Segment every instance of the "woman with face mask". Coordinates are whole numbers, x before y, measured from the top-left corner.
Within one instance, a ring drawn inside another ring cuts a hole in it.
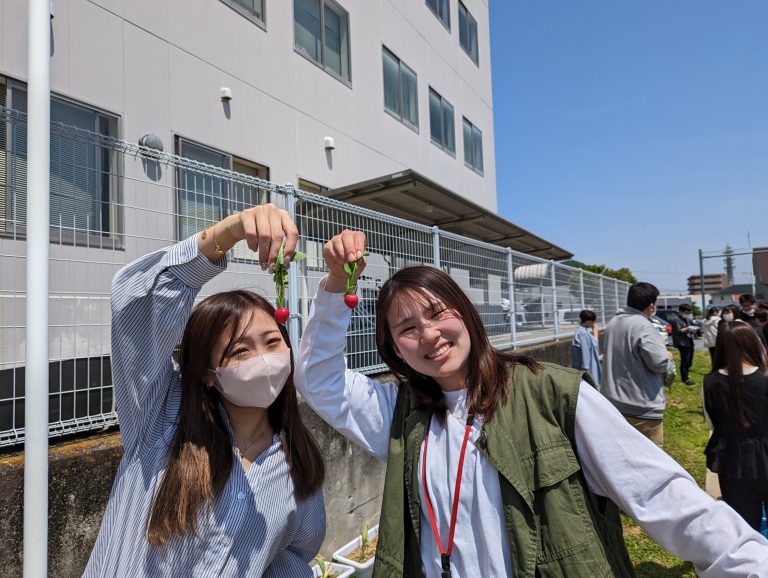
[[[737,318],[738,312],[738,308],[733,305],[727,305],[722,309],[721,316],[721,322],[729,322],[733,321]]]
[[[587,374],[492,348],[479,313],[459,285],[444,270],[426,266],[407,267],[393,274],[381,287],[376,305],[376,340],[378,351],[398,381],[380,381],[346,369],[343,354],[350,315],[341,296],[347,287],[344,264],[363,258],[365,234],[346,230],[326,243],[323,254],[330,272],[320,284],[304,331],[297,363],[296,383],[308,404],[333,427],[387,464],[373,578],[453,578],[542,576],[576,578],[636,576],[622,537],[619,508],[634,518],[664,547],[692,563],[701,575],[724,577],[762,576],[768,564],[768,542],[725,505],[708,497],[679,465],[635,428],[594,388]]]
[[[112,370],[124,452],[98,537],[84,576],[97,578],[108,576],[190,577],[249,576],[300,577],[312,575],[308,564],[318,552],[326,531],[322,490],[324,468],[321,452],[300,418],[294,384],[290,343],[286,329],[274,321],[274,307],[263,298],[246,290],[214,294],[192,308],[200,288],[227,267],[226,253],[237,241],[246,240],[264,268],[274,266],[283,238],[287,260],[294,252],[299,232],[285,211],[266,204],[229,217],[176,245],[150,253],[119,270],[112,285]],[[171,358],[179,340],[178,364]]]

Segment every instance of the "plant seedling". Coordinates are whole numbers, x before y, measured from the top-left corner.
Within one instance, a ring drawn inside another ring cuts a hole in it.
[[[288,272],[286,267],[284,254],[285,240],[282,242],[274,267],[273,280],[275,283],[277,307],[274,314],[275,321],[284,326],[290,316],[290,312],[285,303],[285,295],[288,284]],[[296,250],[291,261],[296,262],[302,260],[306,255],[301,252]]]
[[[359,297],[355,294],[356,288],[355,276],[358,269],[358,261],[344,264],[344,271],[346,272],[347,276],[344,298],[344,302],[348,308],[353,309],[356,307],[359,302]],[[365,250],[363,257],[367,256],[370,254]]]
[[[315,560],[316,560],[320,569],[321,574],[320,575],[321,578],[335,578],[337,575],[331,563],[329,563],[325,560],[323,556],[318,555]]]

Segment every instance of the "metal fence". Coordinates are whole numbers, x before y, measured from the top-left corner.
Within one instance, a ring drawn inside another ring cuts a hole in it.
[[[324,271],[321,246],[344,227],[366,231],[370,254],[359,288],[360,303],[354,311],[346,342],[349,367],[371,374],[386,369],[377,354],[374,340],[375,304],[379,288],[397,269],[418,263],[443,268],[461,285],[480,312],[495,347],[509,348],[567,337],[575,331],[581,308],[593,309],[603,323],[613,315],[626,294],[627,284],[503,248],[351,205],[199,161],[157,151],[69,125],[52,122],[50,309],[50,436],[106,427],[117,423],[110,367],[110,282],[119,268],[141,255],[170,244],[232,212],[269,200],[292,213],[301,232],[301,246],[309,257],[292,268],[289,298],[293,315],[289,326],[294,344],[298,342],[311,300]],[[0,107],[0,447],[20,443],[24,437],[25,295],[25,242],[26,204],[26,121],[24,113]],[[243,242],[231,249],[229,268],[202,289],[199,299],[218,291],[246,287],[274,299],[272,278],[262,271]]]

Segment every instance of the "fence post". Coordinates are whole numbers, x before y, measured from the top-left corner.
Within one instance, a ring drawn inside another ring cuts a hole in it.
[[[580,298],[580,302],[582,310],[586,309],[585,300],[584,286],[583,275],[583,270],[579,269],[579,278]]]
[[[513,269],[512,248],[507,247],[507,263],[508,285],[509,312],[510,318],[512,347],[517,348],[516,335],[516,320],[515,297]]]
[[[601,275],[599,276],[600,282],[600,292],[601,314],[601,325],[605,327],[605,308],[604,291],[604,287],[603,276]]]
[[[554,261],[550,259],[551,276],[551,280],[553,300],[552,310],[553,312],[553,323],[554,338],[557,339],[559,338],[559,323],[558,316],[557,297],[556,276],[555,265]]]
[[[615,306],[617,311],[620,307],[619,294],[619,282],[618,280],[614,280],[615,298]],[[616,312],[614,312],[614,316],[615,314]]]
[[[25,355],[26,365],[25,414],[23,542],[23,577],[28,578],[42,578],[48,576],[48,503],[49,335],[50,179],[50,28],[51,6],[48,0],[31,0],[28,4],[28,98],[27,137],[28,147],[27,193],[28,206],[36,209],[28,212],[26,251],[26,338]]]
[[[440,269],[441,267],[440,252],[440,229],[436,226],[432,226],[433,236],[433,263],[434,267]]]
[[[288,280],[289,284],[287,294],[288,307],[290,312],[288,331],[293,347],[293,352],[298,352],[298,347],[300,332],[299,322],[300,318],[299,310],[298,289],[298,263],[294,263],[288,270]],[[295,222],[296,218],[296,196],[295,189],[292,183],[286,183],[282,188],[285,195],[286,209],[291,219]]]

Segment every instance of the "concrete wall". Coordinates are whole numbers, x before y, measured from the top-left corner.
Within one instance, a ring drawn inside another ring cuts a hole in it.
[[[122,453],[119,433],[109,433],[55,445],[50,449],[49,542],[49,575],[59,578],[79,577],[85,567],[100,526],[102,516]],[[326,540],[321,551],[326,555],[355,536],[364,521],[374,516],[379,510],[385,470],[385,465],[355,446],[330,428],[307,407],[302,404],[303,417],[326,454],[326,481],[324,488],[328,522]],[[0,459],[0,537],[0,578],[15,578],[22,575],[23,517],[23,455],[10,455]],[[538,359],[568,365],[570,361],[570,339],[519,351],[532,355]]]

